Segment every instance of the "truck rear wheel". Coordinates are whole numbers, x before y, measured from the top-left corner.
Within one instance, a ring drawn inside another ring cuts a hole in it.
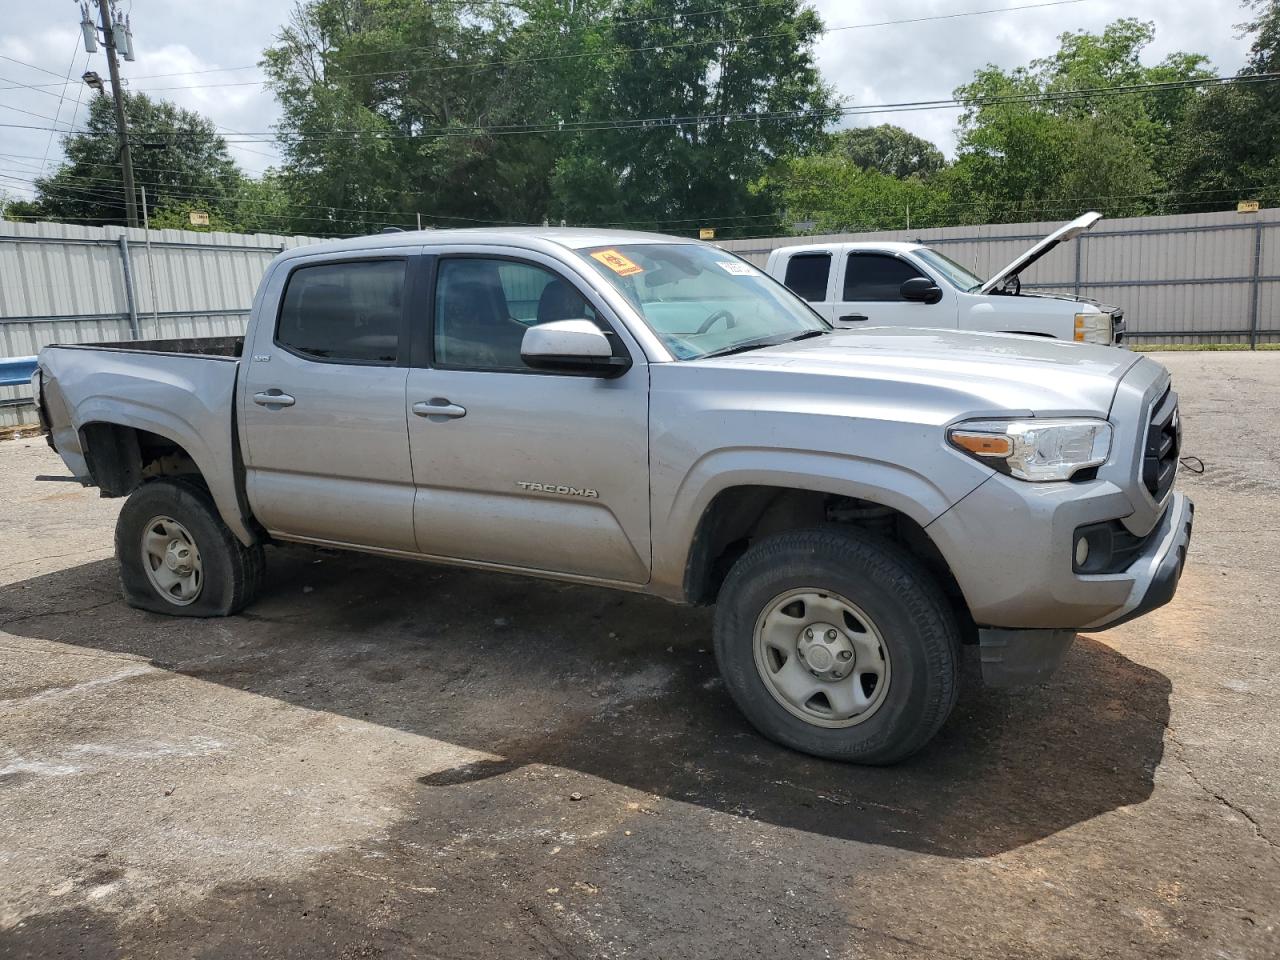
[[[890,764],[920,749],[934,736],[953,708],[958,691],[959,634],[954,615],[934,577],[919,561],[890,541],[853,529],[831,527],[780,534],[755,543],[733,566],[721,590],[715,617],[715,648],[722,675],[736,704],[760,732],[783,745],[820,757],[871,764]]]
[[[231,615],[249,604],[261,587],[265,564],[262,546],[245,547],[223,522],[207,490],[199,482],[182,478],[165,478],[146,483],[132,493],[121,510],[116,527],[115,544],[124,597],[132,607],[176,616],[207,617]]]

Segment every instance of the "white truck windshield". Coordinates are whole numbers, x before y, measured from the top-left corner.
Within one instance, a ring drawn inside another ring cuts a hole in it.
[[[942,275],[954,287],[963,292],[971,292],[981,287],[984,281],[969,270],[932,248],[922,247],[913,251],[918,258]]]
[[[690,359],[748,349],[826,332],[831,327],[792,292],[745,261],[712,247],[693,244],[624,244],[578,251],[592,267],[627,298],[677,359]]]

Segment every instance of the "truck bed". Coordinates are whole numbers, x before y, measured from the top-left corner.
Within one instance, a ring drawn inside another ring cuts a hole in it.
[[[228,358],[238,358],[243,354],[244,336],[224,336],[218,337],[113,341],[78,344],[57,344],[59,348],[72,347],[94,349],[106,349],[136,353],[175,354],[193,356],[212,356]]]
[[[170,444],[196,464],[221,512],[237,535],[248,536],[239,520],[236,466],[240,460],[235,425],[235,397],[243,340],[241,336],[46,346],[39,354],[36,400],[51,443],[77,478],[100,487],[105,495],[121,495],[112,483],[104,482],[108,454],[136,444],[143,449]],[[121,430],[134,438],[121,447]]]

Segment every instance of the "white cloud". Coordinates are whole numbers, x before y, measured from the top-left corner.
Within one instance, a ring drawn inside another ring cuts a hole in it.
[[[818,46],[818,60],[826,78],[857,104],[904,102],[945,97],[989,62],[1008,68],[1055,52],[1060,33],[1077,30],[1100,32],[1108,23],[1125,16],[1155,22],[1156,38],[1143,60],[1153,64],[1175,49],[1206,54],[1220,73],[1233,73],[1243,63],[1249,40],[1238,38],[1234,25],[1247,17],[1237,0],[1204,0],[1195,4],[1172,4],[1164,0],[1086,0],[1078,3],[941,20],[827,33]],[[846,24],[875,22],[1015,6],[1020,0],[923,0],[906,5],[897,0],[876,0],[855,4],[842,0],[815,0],[828,28]],[[859,120],[859,124],[895,123],[931,140],[950,154],[954,147],[954,130],[959,110],[932,110],[878,115]]]

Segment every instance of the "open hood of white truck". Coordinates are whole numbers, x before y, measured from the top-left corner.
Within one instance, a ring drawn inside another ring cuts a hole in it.
[[[977,292],[984,294],[992,293],[1012,277],[1017,275],[1060,244],[1073,239],[1093,227],[1103,216],[1097,212],[1088,212],[1054,231],[1038,242],[988,279]]]

